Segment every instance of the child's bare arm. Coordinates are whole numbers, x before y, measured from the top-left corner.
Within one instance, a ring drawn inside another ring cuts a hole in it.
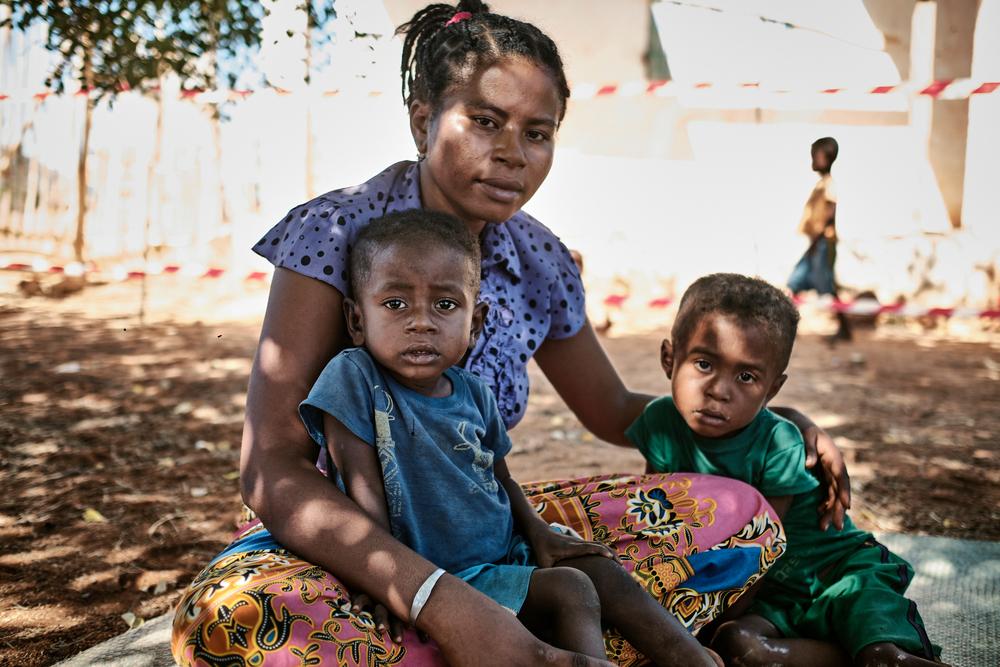
[[[526,498],[519,484],[511,477],[504,459],[500,458],[494,462],[494,476],[507,492],[513,516],[516,524],[533,549],[536,558],[541,568],[550,567],[563,559],[589,555],[595,555],[615,559],[615,554],[609,547],[597,542],[589,542],[567,535],[553,531]]]
[[[347,495],[384,528],[389,529],[390,525],[380,465],[375,448],[359,439],[338,420],[328,414],[324,414],[324,429],[330,454],[346,488]]]
[[[549,531],[548,525],[541,517],[527,499],[519,484],[512,478],[506,465],[505,459],[499,458],[494,461],[494,475],[497,482],[501,484],[507,493],[515,523],[525,537],[532,542],[532,535],[538,531]]]
[[[784,496],[780,496],[764,497],[775,511],[779,518],[783,519],[786,513],[790,507],[793,499],[793,495],[788,495]]]

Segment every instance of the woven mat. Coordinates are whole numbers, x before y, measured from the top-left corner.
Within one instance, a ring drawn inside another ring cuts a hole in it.
[[[916,575],[907,593],[917,604],[932,641],[942,647],[942,661],[957,667],[1000,667],[1000,543],[898,534],[880,534],[877,539],[913,565]]]
[[[955,667],[1000,667],[1000,543],[895,534],[879,534],[879,540],[914,566],[916,576],[907,594],[917,602],[932,641],[943,648],[942,659]],[[173,664],[168,648],[171,613],[149,621],[141,627],[107,641],[60,664],[64,667],[110,666],[117,667],[165,667]]]

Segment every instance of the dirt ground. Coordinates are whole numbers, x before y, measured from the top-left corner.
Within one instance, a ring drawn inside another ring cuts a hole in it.
[[[59,300],[18,296],[8,275],[0,285],[0,665],[24,667],[52,664],[170,609],[194,574],[225,545],[238,517],[238,456],[246,382],[267,290],[170,277],[149,280],[143,326],[136,320],[141,294],[138,283],[107,285]],[[796,406],[829,430],[848,458],[853,479],[855,521],[871,529],[1000,541],[1000,335],[986,327],[956,324],[928,329],[917,323],[886,323],[859,333],[854,343],[831,348],[807,326],[796,347],[786,387],[775,403]],[[511,469],[522,481],[642,469],[639,455],[593,440],[533,367],[533,391],[527,419],[515,430]],[[618,325],[604,341],[609,355],[630,386],[656,394],[667,390],[656,356],[660,336],[651,333],[622,335]]]

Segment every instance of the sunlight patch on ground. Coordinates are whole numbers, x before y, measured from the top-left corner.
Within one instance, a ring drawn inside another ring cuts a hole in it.
[[[932,465],[945,469],[955,471],[961,471],[970,470],[972,466],[961,460],[952,459],[941,457],[932,457],[929,462]]]
[[[10,566],[30,564],[35,562],[58,558],[63,558],[71,556],[76,553],[73,548],[64,546],[53,546],[51,547],[18,553],[0,555],[0,565]]]
[[[59,452],[58,444],[52,439],[47,439],[39,442],[29,442],[16,445],[12,448],[14,453],[29,457],[42,456]]]
[[[76,620],[70,609],[60,605],[43,605],[45,606],[15,607],[6,609],[0,617],[0,627],[18,631],[21,636],[31,632],[30,628],[40,628],[31,633],[40,637],[50,633],[54,629],[69,629],[80,625],[81,621]]]
[[[110,564],[115,565],[130,563],[140,559],[148,549],[148,545],[143,545],[139,546],[118,548],[109,553],[105,560]]]
[[[825,413],[822,412],[811,415],[810,417],[817,425],[824,429],[832,429],[848,423],[848,419],[843,415],[832,413]]]
[[[131,493],[121,493],[110,496],[110,500],[120,503],[169,503],[173,501],[173,497],[166,494],[153,494]]]
[[[135,582],[135,588],[141,591],[144,591],[151,588],[155,590],[160,584],[164,584],[171,585],[176,583],[180,577],[184,575],[183,571],[174,569],[168,570],[156,570],[146,571],[139,575]]]
[[[88,394],[72,399],[58,401],[58,407],[65,409],[84,409],[98,412],[112,410],[116,404],[114,401],[92,394]]]
[[[122,428],[137,424],[141,419],[135,415],[121,415],[123,416],[101,417],[84,419],[71,426],[70,430],[74,432],[78,432],[90,430],[98,430],[114,428]]]
[[[95,572],[87,572],[75,578],[68,584],[71,589],[80,592],[92,587],[113,582],[117,582],[120,572],[116,567]]]

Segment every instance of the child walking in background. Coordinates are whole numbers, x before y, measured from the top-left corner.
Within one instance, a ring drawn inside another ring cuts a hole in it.
[[[837,298],[835,267],[837,243],[836,219],[837,194],[831,171],[839,151],[838,142],[830,136],[815,140],[811,147],[812,169],[820,175],[805,205],[798,231],[809,239],[810,245],[793,270],[788,282],[789,289],[794,295],[813,289],[820,295],[831,295]],[[853,337],[845,313],[837,313],[838,329],[832,340],[849,340]]]
[[[913,575],[912,567],[845,518],[843,530],[818,528],[815,507],[824,492],[803,466],[799,429],[764,407],[782,387],[798,324],[797,309],[781,291],[761,280],[733,274],[714,274],[697,280],[683,296],[670,338],[662,342],[661,363],[671,383],[671,395],[654,400],[626,433],[647,460],[647,472],[694,472],[725,476],[743,481],[760,490],[781,517],[787,533],[787,552],[764,577],[747,614],[719,626],[710,645],[733,665],[801,665],[809,667],[856,665],[935,665],[935,653],[914,603],[903,595]]]
[[[632,579],[608,547],[554,530],[540,518],[508,471],[504,458],[512,447],[491,390],[473,374],[457,366],[472,347],[483,326],[487,305],[477,301],[480,278],[480,248],[467,226],[449,215],[416,209],[376,219],[357,236],[350,259],[351,298],[344,299],[347,329],[354,345],[330,360],[299,410],[310,436],[329,453],[330,476],[360,507],[398,539],[441,568],[429,577],[414,598],[408,621],[414,622],[442,571],[456,575],[513,612],[536,635],[560,647],[605,659],[602,623],[619,628],[627,640],[658,665],[721,665],[721,661],[697,642],[670,613]],[[379,605],[374,608],[375,623],[398,643],[403,635],[401,625]]]

